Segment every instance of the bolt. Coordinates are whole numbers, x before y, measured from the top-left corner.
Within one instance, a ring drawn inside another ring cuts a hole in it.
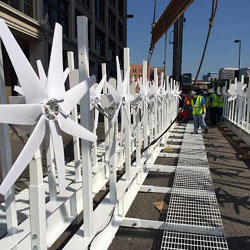
[[[32,237],[33,240],[37,239],[37,234],[34,234]]]
[[[138,224],[134,222],[132,225],[132,227],[138,226],[136,225]]]
[[[36,246],[33,246],[33,250],[38,250],[38,246],[34,245]]]

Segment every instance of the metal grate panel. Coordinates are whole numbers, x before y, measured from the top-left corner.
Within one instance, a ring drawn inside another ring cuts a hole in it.
[[[221,236],[214,236],[198,234],[186,233],[182,232],[168,231],[164,231],[161,247],[162,250],[177,250],[175,249],[182,250],[228,250],[227,242],[226,241],[225,237]]]
[[[213,190],[212,179],[208,169],[204,168],[205,171],[202,172],[196,171],[195,172],[195,168],[190,169],[186,168],[177,167],[175,176],[174,187],[179,188],[193,189],[202,190]]]
[[[218,227],[223,228],[223,226],[215,194],[214,192],[203,192],[196,190],[191,190],[188,192],[184,189],[179,189],[173,188],[172,191],[166,222],[170,223],[186,225],[190,225],[206,227]]]

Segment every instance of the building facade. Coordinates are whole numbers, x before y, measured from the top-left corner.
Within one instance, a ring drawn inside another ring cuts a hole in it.
[[[131,64],[130,67],[131,68],[130,73],[130,81],[138,81],[141,77],[142,79],[143,73],[143,65],[141,64]],[[153,67],[149,66],[148,65],[149,69],[147,72],[147,79],[149,80],[153,80],[154,78],[154,68],[157,68],[158,78],[159,82],[161,79],[161,73],[165,72],[163,67]]]
[[[246,67],[248,68],[244,68],[240,69],[239,73],[240,77],[240,80],[242,76],[244,76],[245,82],[245,83],[249,83],[250,75],[250,67]]]
[[[36,60],[40,59],[42,62],[46,71],[47,71],[53,35],[53,30],[56,22],[60,23],[63,27],[64,39],[63,46],[64,52],[64,67],[67,68],[67,51],[73,51],[77,56],[77,27],[76,23],[77,17],[83,15],[88,17],[89,48],[90,68],[90,74],[95,74],[99,80],[101,77],[101,63],[107,63],[107,76],[116,76],[116,71],[115,56],[118,54],[122,65],[123,61],[123,49],[127,44],[127,0],[35,0],[4,0],[0,2],[0,18],[4,19],[10,28],[21,47],[36,71]],[[4,47],[3,54],[5,76],[5,80],[7,87],[7,95],[15,94],[12,87],[17,84],[17,79]]]
[[[238,69],[239,68],[221,68],[219,71],[219,80],[234,80],[235,78],[235,74]]]
[[[208,81],[212,82],[212,81],[220,79],[219,78],[219,73],[217,72],[211,72],[207,73],[207,75],[203,75],[203,81]]]

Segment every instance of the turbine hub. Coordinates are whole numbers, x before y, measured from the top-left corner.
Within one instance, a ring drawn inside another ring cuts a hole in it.
[[[58,103],[55,99],[52,99],[48,101],[44,106],[44,111],[45,117],[49,120],[56,120],[58,115],[60,111],[60,107]]]

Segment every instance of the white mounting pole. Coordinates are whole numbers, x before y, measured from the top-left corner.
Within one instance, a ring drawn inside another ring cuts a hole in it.
[[[46,218],[45,197],[45,190],[43,180],[43,173],[42,168],[41,153],[39,148],[34,156],[29,165],[30,177],[29,193],[30,205],[30,219],[31,241],[31,249],[35,249],[46,250],[47,248]]]
[[[109,157],[109,123],[108,118],[104,116],[104,124],[105,140],[105,151],[104,158],[105,156],[104,160],[105,160],[104,164],[106,165],[108,163]],[[104,63],[101,64],[102,68],[102,78],[105,75],[107,75],[106,66],[106,64]],[[106,94],[108,93],[108,90],[105,82],[103,89],[103,93]]]
[[[130,172],[131,164],[131,128],[130,130],[131,122],[130,103],[126,103],[125,106],[125,110],[126,110],[129,121],[126,118],[124,123],[125,125],[125,176],[126,180],[130,180],[131,176]],[[130,66],[130,52],[129,48],[124,48],[124,75],[125,75]],[[128,82],[127,91],[128,94],[130,94],[130,82]]]
[[[0,139],[1,137],[0,150],[1,161],[2,171],[2,177],[5,178],[12,165],[12,157],[10,139],[9,133],[8,126],[7,124],[0,123]],[[16,209],[15,194],[14,187],[13,187],[6,193],[5,198],[6,215],[7,223],[7,230],[9,234],[14,234],[17,230],[17,218]],[[6,104],[5,83],[4,79],[3,60],[2,54],[1,39],[0,42],[0,103],[2,104]]]
[[[92,187],[92,180],[91,153],[91,143],[85,140],[81,140],[82,158],[82,171],[83,193],[83,207],[84,229],[84,237],[93,237],[93,210]],[[79,75],[80,82],[86,80],[89,76],[89,67],[88,34],[88,21],[87,17],[83,16],[78,16],[77,19],[78,48]],[[90,94],[88,90],[81,100],[80,105],[81,125],[90,131]]]
[[[79,138],[74,136],[73,139],[74,158],[76,180],[80,180],[81,176],[81,170],[80,166],[81,164],[80,151],[80,147]],[[68,65],[70,72],[73,72],[75,69],[74,57],[74,53],[71,51],[67,53]],[[71,117],[77,124],[78,122],[78,116],[77,109],[77,105],[75,105],[74,110],[73,108]],[[70,84],[70,88],[73,88],[75,85],[75,83],[70,80],[69,83]]]
[[[250,86],[248,86],[247,95],[247,116],[246,125],[247,123],[246,131],[249,132],[249,123],[250,109]]]
[[[158,101],[159,100],[155,99],[154,104],[154,118],[155,126],[154,124],[155,130],[155,137],[158,137],[159,132],[158,119],[158,114],[157,116],[158,110]],[[158,85],[158,75],[157,68],[154,68],[154,82],[157,87]]]
[[[118,121],[117,119],[113,125],[111,119],[109,119],[109,137],[110,147],[109,154],[110,152],[109,159],[109,166],[110,190],[110,201],[113,205],[114,204],[117,202],[117,189],[116,185],[117,177],[117,154],[116,150],[117,132],[118,132],[116,124]]]
[[[140,169],[141,167],[142,160],[141,157],[141,144],[142,146],[141,137],[141,128],[140,113],[140,109],[138,108],[136,112],[136,117],[135,115],[136,121],[136,167]],[[137,183],[138,185],[142,184],[141,181],[141,169],[138,174]]]
[[[46,144],[46,156],[47,160],[48,176],[49,191],[50,201],[55,201],[57,197],[56,180],[55,161],[53,145],[52,137],[51,136],[50,131],[47,127],[46,129],[46,138],[45,136]]]
[[[148,121],[147,112],[148,114],[147,104],[145,101],[143,107],[144,107],[143,112],[144,126],[143,124],[144,128],[144,147],[145,149],[148,145],[148,126],[147,126]],[[147,61],[143,61],[143,84],[147,84],[147,65],[148,67]]]

